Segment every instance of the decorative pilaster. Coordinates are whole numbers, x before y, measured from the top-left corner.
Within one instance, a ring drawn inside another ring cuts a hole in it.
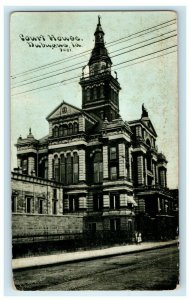
[[[103,207],[105,208],[109,208],[110,205],[109,200],[109,195],[105,194],[107,195],[103,195]]]
[[[160,185],[164,187],[166,186],[165,183],[165,169],[161,169],[160,172]]]
[[[85,181],[86,179],[86,167],[85,150],[81,149],[80,151],[79,149],[79,181]]]
[[[153,179],[152,184],[155,185],[156,184],[156,180],[155,167],[155,163],[154,162],[152,163],[153,169],[152,167],[153,171]]]
[[[52,134],[52,124],[53,123],[49,122],[49,135],[51,138]]]
[[[34,157],[29,157],[28,160],[28,175],[33,175],[33,171],[35,171],[35,161]]]
[[[137,169],[138,175],[137,173],[138,178],[137,176],[138,180],[138,184],[141,185],[144,183],[143,164],[143,156],[141,155],[140,154],[137,158]]]
[[[103,178],[106,179],[108,178],[108,146],[103,146]]]
[[[84,132],[85,130],[85,120],[84,116],[79,116],[79,132]]]
[[[17,168],[21,168],[21,159],[19,158],[17,158]]]
[[[132,152],[131,154],[132,150],[130,146],[129,149],[129,180],[132,180]]]
[[[126,177],[126,159],[125,148],[125,144],[123,143],[118,145],[119,147],[119,177]]]
[[[144,157],[144,184],[147,185],[148,184],[147,175],[147,159],[148,158]]]
[[[158,214],[161,210],[160,203],[160,198],[158,196],[157,201]]]
[[[127,194],[120,194],[120,206],[125,207],[127,206]]]
[[[79,197],[79,209],[86,209],[87,208],[87,204],[86,197]]]
[[[50,154],[48,156],[48,179],[51,180],[53,179],[53,156],[54,155]]]

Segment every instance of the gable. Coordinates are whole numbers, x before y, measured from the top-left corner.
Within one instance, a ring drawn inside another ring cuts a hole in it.
[[[81,110],[74,106],[65,102],[64,100],[59,106],[54,109],[54,111],[49,114],[46,119],[49,120],[55,119],[55,118],[67,116],[75,114],[81,113]]]
[[[151,121],[150,122],[150,118],[149,120],[148,117],[146,121],[145,118],[140,120],[142,121],[142,122],[154,135],[155,136],[157,137],[157,134]]]

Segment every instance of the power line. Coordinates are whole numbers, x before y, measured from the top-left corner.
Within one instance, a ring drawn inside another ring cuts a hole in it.
[[[26,73],[35,71],[42,68],[46,68],[51,65],[54,65],[61,62],[62,61],[68,61],[68,60],[76,58],[76,56],[83,55],[83,54],[91,51],[91,49],[84,51],[76,55],[73,55],[68,58],[64,59],[62,59],[55,61],[54,62],[45,64],[38,67],[33,68],[23,72],[15,74],[16,75],[10,76],[14,78],[15,77],[21,76],[22,74],[26,74]],[[129,35],[126,37],[121,38],[110,42],[105,45],[109,45],[118,42],[120,40],[122,40],[133,36],[143,32],[147,31],[151,29],[156,28],[162,25],[170,23],[174,21],[176,21],[176,19],[171,19],[173,20],[166,21],[154,26],[152,26],[143,30],[137,32]],[[171,25],[176,24],[174,23],[172,24],[166,26],[166,27]],[[163,28],[159,28],[155,30],[158,30]]]
[[[132,66],[138,64],[151,60],[161,57],[165,56],[169,54],[175,53],[178,51],[174,50],[176,51],[171,51],[164,54],[153,57],[145,60],[139,61],[138,62],[127,65],[124,66],[116,69],[116,71],[117,71],[124,68]],[[63,84],[65,85],[71,84],[73,83],[77,83],[77,81],[75,80],[72,81],[68,83]]]
[[[17,85],[17,86],[12,88],[12,89],[15,88],[27,85],[33,83],[43,80],[48,79],[52,77],[58,76],[63,74],[66,73],[79,69],[84,65],[81,65],[81,66],[65,71],[48,76],[42,78],[27,82],[23,84]],[[176,36],[178,34],[174,34],[174,35],[161,39],[157,41],[152,42],[142,46],[134,48],[129,50],[115,55],[111,57],[111,58],[119,56],[124,54],[129,53],[133,51],[138,50],[140,49],[151,45],[168,39]]]
[[[122,50],[139,44],[155,39],[167,34],[171,33],[177,30],[175,29],[168,32],[164,33],[163,33],[157,36],[147,39],[131,45],[129,45],[120,49],[115,50],[109,53],[111,54]],[[82,61],[84,62],[78,62],[80,63],[73,64],[69,66],[49,72],[48,74],[53,74],[51,73],[57,72],[62,70],[67,69],[74,66],[84,64],[82,63],[86,63],[86,61]],[[25,79],[17,82],[16,84],[28,81],[28,80],[32,79],[36,78],[35,79],[40,77],[46,75],[46,73],[42,73],[44,74],[41,74],[37,76],[28,78],[29,79]],[[13,88],[15,88],[22,85],[18,85],[18,86],[11,87]],[[80,67],[81,69],[81,66]]]
[[[54,83],[39,87],[29,90],[14,94],[11,96],[14,96],[27,93],[33,91],[41,89],[45,87],[53,86],[54,85],[68,81],[79,77],[81,75],[76,76],[71,78],[69,78],[63,81],[59,81]],[[145,55],[134,58],[123,62],[117,63],[114,67],[128,62],[136,60],[142,58],[146,57],[150,55],[158,53],[175,47],[178,45],[174,45],[160,50],[154,51],[156,52],[149,53]],[[85,76],[84,79],[89,77],[87,76]]]

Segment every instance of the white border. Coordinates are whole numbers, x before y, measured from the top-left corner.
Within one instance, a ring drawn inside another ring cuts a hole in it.
[[[4,10],[46,10],[71,9],[75,10],[94,9],[98,10],[103,9],[138,9],[169,9],[177,10],[179,14],[182,13],[182,23],[179,27],[184,31],[180,34],[179,42],[180,46],[179,53],[180,63],[179,67],[180,89],[180,165],[180,186],[181,190],[180,195],[182,200],[180,210],[183,211],[183,216],[181,216],[181,235],[182,239],[181,250],[181,264],[183,271],[181,281],[185,284],[185,265],[189,266],[188,256],[185,264],[185,258],[186,238],[189,234],[184,234],[186,226],[185,214],[189,212],[189,202],[185,207],[186,171],[186,164],[185,122],[186,109],[185,96],[185,65],[189,66],[189,58],[185,63],[185,33],[184,22],[185,14],[184,9],[187,8],[187,21],[189,18],[189,1],[181,0],[172,1],[166,0],[154,1],[143,1],[135,0],[131,1],[109,0],[109,7],[106,0],[88,1],[83,1],[71,0],[67,1],[57,0],[52,1],[50,0],[30,0],[26,1],[8,0],[1,0],[0,5],[2,38],[1,39],[1,66],[5,66],[5,101],[3,104],[3,83],[0,90],[2,94],[0,105],[0,129],[1,137],[3,137],[3,129],[5,136],[5,152],[2,146],[0,148],[2,160],[1,166],[4,164],[4,174],[2,167],[0,169],[0,179],[1,185],[0,190],[4,188],[5,195],[4,199],[1,203],[0,230],[1,234],[0,246],[1,244],[0,261],[0,265],[6,269],[0,268],[0,285],[0,295],[3,299],[6,296],[21,296],[27,299],[32,296],[45,296],[51,299],[57,295],[64,297],[68,295],[77,296],[97,297],[100,299],[106,296],[117,296],[117,298],[131,295],[138,299],[138,296],[146,296],[160,295],[159,292],[131,292],[126,291],[118,292],[96,292],[92,293],[84,292],[67,293],[63,292],[60,293],[56,292],[17,292],[13,293],[10,289],[10,281],[11,277],[10,266],[10,252],[11,248],[10,227],[10,210],[8,204],[10,193],[10,177],[9,173],[10,167],[9,144],[10,146],[9,135],[9,97],[8,93],[9,81],[8,82],[9,74],[9,58],[8,35],[7,18],[5,15],[5,64],[3,64],[4,60],[4,51],[3,47],[4,43],[3,34],[4,33],[3,18]],[[178,299],[184,296],[189,297],[189,290],[188,285],[185,296],[185,285],[173,295]],[[162,299],[168,299],[168,292],[163,292]],[[4,78],[3,68],[1,68],[1,78]],[[190,124],[187,119],[187,131]],[[189,250],[189,240],[187,240],[188,248]],[[5,240],[5,248],[3,249],[3,244]],[[187,232],[189,232],[189,221],[188,226]],[[189,103],[187,107],[189,113]],[[189,151],[189,141],[187,145]],[[187,279],[190,277],[187,273]],[[5,105],[5,114],[4,111],[4,103]],[[189,42],[187,46],[189,50]],[[187,68],[187,73],[190,71]],[[4,232],[4,237],[1,233]],[[132,1],[133,6],[130,5]],[[3,254],[4,250],[6,255]],[[61,5],[63,7],[57,7]],[[189,89],[187,95],[189,95]],[[5,279],[3,284],[3,278]],[[186,253],[188,254],[188,249]],[[4,122],[5,115],[5,124]]]

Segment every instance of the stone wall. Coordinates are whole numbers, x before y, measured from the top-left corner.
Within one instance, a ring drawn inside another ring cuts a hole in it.
[[[71,234],[83,233],[83,219],[81,216],[71,215],[68,216],[42,215],[16,214],[12,214],[12,231],[13,241],[15,237],[20,237],[41,236],[39,235],[46,236],[48,235]]]

